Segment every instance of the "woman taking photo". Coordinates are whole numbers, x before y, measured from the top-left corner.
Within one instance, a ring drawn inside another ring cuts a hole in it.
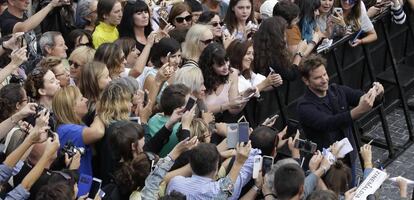
[[[217,114],[225,112],[231,115],[235,115],[241,112],[249,98],[246,96],[239,95],[238,88],[238,71],[229,67],[225,51],[221,44],[213,43],[206,47],[200,57],[200,62],[199,60],[200,67],[203,73],[205,88],[206,86],[206,105],[209,111],[215,114]],[[220,120],[229,119],[229,117],[223,117],[223,119],[219,116],[215,118]]]
[[[158,102],[158,97],[161,92],[166,85],[164,86],[165,81],[169,81],[168,85],[173,80],[168,80],[171,77],[181,64],[181,47],[179,43],[175,40],[170,38],[162,38],[159,43],[155,44],[152,50],[151,55],[150,62],[154,65],[153,68],[147,71],[146,74],[143,74],[143,86],[144,90],[148,90],[149,91],[148,95],[148,99],[155,105],[156,102]],[[163,77],[167,79],[165,80],[157,80],[157,74],[159,70],[163,70],[167,71],[168,77]],[[165,65],[168,69],[160,69]]]
[[[150,21],[150,13],[148,5],[143,1],[136,1],[132,2],[127,2],[126,6],[124,7],[124,11],[123,16],[121,22],[119,26],[119,31],[120,37],[128,37],[134,39],[136,43],[136,48],[140,51],[142,51],[147,43],[147,38],[152,31],[152,27]]]
[[[60,142],[62,147],[70,141],[77,147],[85,148],[85,154],[81,156],[81,161],[79,171],[80,174],[86,174],[92,176],[92,149],[90,145],[101,139],[104,135],[104,125],[101,119],[97,115],[90,127],[83,125],[81,119],[85,116],[88,111],[87,104],[87,99],[83,97],[78,88],[74,86],[69,86],[64,88],[63,88],[58,92],[53,100],[53,107],[57,120],[59,124],[57,130]]]
[[[99,25],[96,26],[95,30],[92,35],[94,48],[97,49],[101,44],[114,41],[119,38],[119,33],[117,27],[120,23],[122,18],[122,7],[120,2],[116,0],[100,0],[97,7],[98,19]]]
[[[224,20],[226,29],[225,31],[231,34],[235,34],[236,39],[246,39],[250,33],[256,29],[255,24],[256,22],[254,18],[253,5],[253,0],[231,0]],[[247,26],[250,21],[251,25]]]
[[[359,38],[354,41],[351,45],[353,47],[363,44],[367,44],[377,40],[377,35],[373,25],[367,14],[366,9],[364,3],[360,0],[341,0],[340,3],[343,10],[343,16],[340,12],[337,16],[333,15],[332,17],[332,21],[341,26],[346,27],[348,33],[353,33],[361,31],[365,36]]]

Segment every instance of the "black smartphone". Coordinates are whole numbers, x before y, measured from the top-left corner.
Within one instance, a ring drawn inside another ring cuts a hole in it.
[[[269,156],[263,156],[262,159],[262,173],[265,174],[270,171],[274,161],[274,158]]]
[[[288,119],[287,123],[287,127],[286,134],[281,138],[284,140],[289,138],[290,137],[294,137],[296,133],[299,128],[299,122],[295,120],[289,119]]]
[[[187,111],[191,110],[194,105],[196,101],[194,98],[190,97],[187,102],[186,106],[185,107],[185,111]]]
[[[317,144],[313,142],[305,140],[300,139],[296,139],[298,140],[295,140],[294,147],[300,150],[301,151],[306,152],[312,154],[316,151],[317,147]]]
[[[97,178],[93,178],[92,184],[89,192],[88,199],[94,199],[96,195],[101,188],[102,181],[101,180]]]

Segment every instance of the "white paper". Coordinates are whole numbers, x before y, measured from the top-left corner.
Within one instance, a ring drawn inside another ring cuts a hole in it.
[[[382,184],[387,178],[387,173],[375,168],[373,168],[373,170],[368,176],[357,189],[354,197],[353,200],[366,200],[367,196],[371,194],[374,194],[375,192]]]
[[[414,181],[411,180],[403,177],[400,177],[401,178],[406,180],[408,185],[414,185]],[[389,180],[393,182],[397,182],[397,178],[399,177],[394,177],[393,178],[389,178]]]
[[[349,138],[345,138],[340,141],[339,141],[337,145],[341,148],[340,149],[337,155],[338,158],[344,158],[346,154],[347,154],[352,151],[353,151],[353,148],[351,144],[348,139]]]

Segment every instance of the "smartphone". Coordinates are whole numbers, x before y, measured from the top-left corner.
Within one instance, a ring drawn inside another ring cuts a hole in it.
[[[78,190],[77,197],[83,196],[87,194],[90,190],[92,185],[93,180],[92,176],[87,175],[85,174],[81,174],[79,178],[78,185]]]
[[[262,156],[260,155],[255,155],[253,161],[254,159],[253,171],[252,178],[255,179],[259,177],[259,173],[262,168]]]
[[[238,125],[239,141],[240,142],[242,142],[247,143],[249,140],[249,123],[247,122],[240,122]]]
[[[334,10],[334,14],[338,16],[341,15],[343,15],[343,9],[339,7],[335,7]]]
[[[287,124],[287,128],[286,133],[282,138],[282,140],[288,139],[290,137],[294,137],[299,127],[299,125],[298,121],[290,119],[288,119]]]
[[[351,41],[350,43],[352,44],[355,43],[355,42],[363,32],[362,28],[361,30],[359,30],[357,34],[355,36]]]
[[[129,119],[132,123],[133,122],[140,124],[140,117],[129,117]]]
[[[262,156],[262,171],[263,175],[270,171],[273,164],[274,158],[270,156]]]
[[[94,199],[95,197],[98,193],[98,192],[101,188],[102,180],[101,180],[97,178],[93,178],[92,184],[89,192],[88,199]]]
[[[144,99],[143,106],[145,107],[148,103],[148,93],[146,92],[144,92]]]
[[[312,154],[316,151],[317,147],[317,144],[313,142],[305,140],[300,139],[296,139],[298,140],[295,140],[294,147],[300,150],[301,151],[306,152]]]
[[[231,123],[227,124],[227,145],[229,149],[236,148],[237,144],[239,140],[238,128],[238,124],[236,123]]]
[[[194,105],[196,101],[194,98],[190,97],[187,102],[186,106],[185,107],[185,111],[187,111],[191,110]]]

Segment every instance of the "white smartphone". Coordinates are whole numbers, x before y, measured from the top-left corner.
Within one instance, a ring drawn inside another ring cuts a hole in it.
[[[237,144],[239,141],[238,124],[239,123],[229,123],[227,126],[227,145],[229,149],[231,149],[236,148]]]
[[[263,156],[262,165],[262,173],[265,174],[271,170],[274,160],[274,158],[270,156]]]
[[[253,173],[252,177],[254,178],[252,179],[255,179],[259,177],[259,173],[262,168],[262,156],[260,155],[256,155],[254,158]]]
[[[335,7],[334,9],[334,13],[336,13],[338,15],[343,15],[343,9],[339,7]]]

